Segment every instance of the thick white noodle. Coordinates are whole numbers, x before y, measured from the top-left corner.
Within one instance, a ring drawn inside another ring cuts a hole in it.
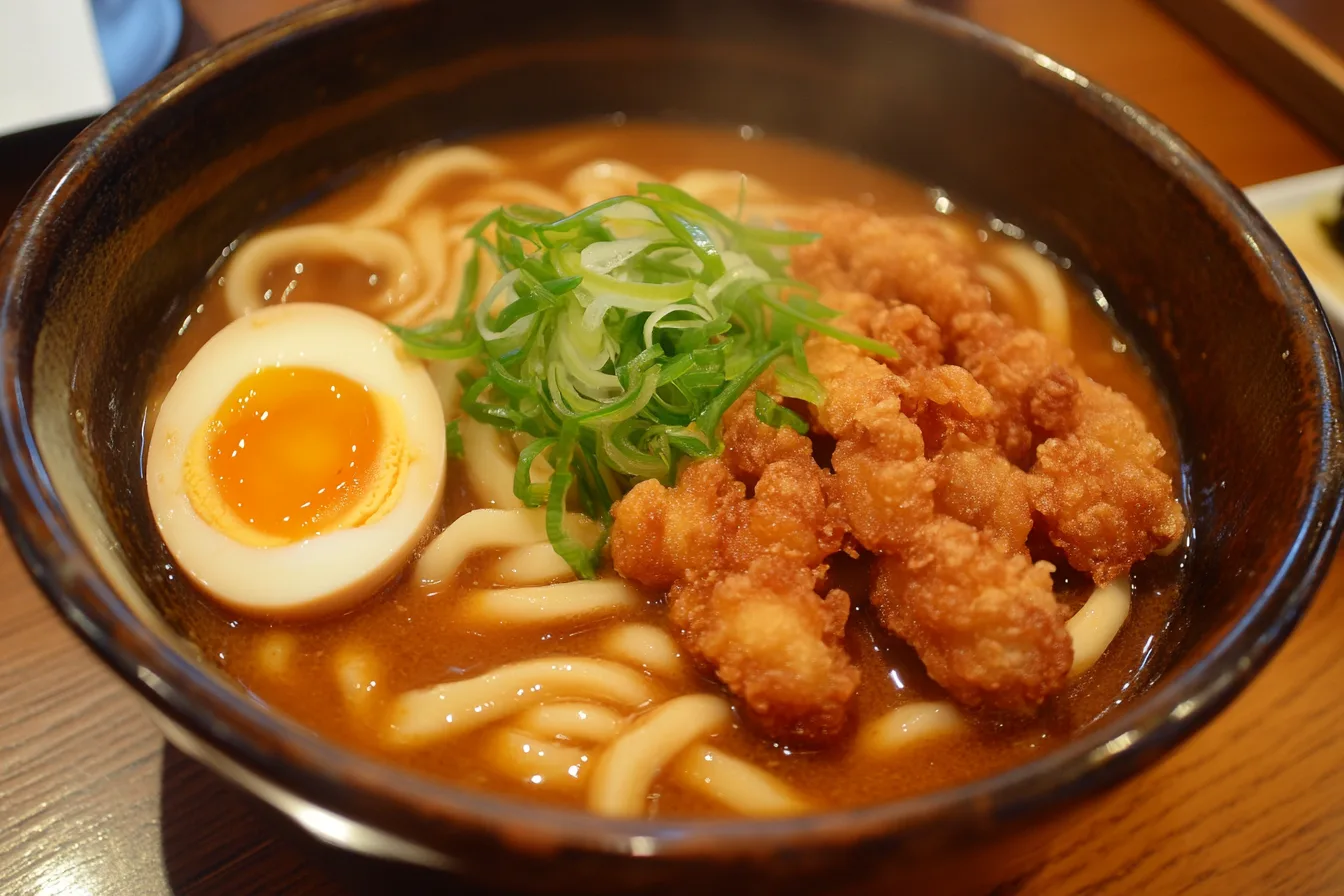
[[[271,630],[264,634],[259,640],[255,649],[256,660],[260,668],[268,675],[278,679],[285,676],[289,673],[293,658],[298,646],[296,637],[292,633],[280,630]]]
[[[463,220],[450,226],[447,232],[448,238],[453,247],[453,251],[444,302],[430,317],[435,318],[446,318],[457,310],[466,268],[474,256],[477,261],[477,271],[475,292],[465,300],[466,307],[473,308],[500,277],[499,268],[488,254],[478,250],[475,242],[465,238],[467,230],[476,224],[480,217],[496,208],[497,204],[491,204],[484,213],[469,215]],[[461,215],[463,206],[456,206],[451,210],[455,216]]]
[[[347,643],[340,646],[333,655],[332,661],[339,690],[347,710],[354,715],[364,717],[370,713],[374,705],[375,691],[380,674],[377,659],[367,647],[353,643]]]
[[[1085,603],[1065,625],[1072,639],[1074,658],[1068,677],[1073,678],[1080,676],[1093,666],[1109,646],[1127,618],[1131,603],[1131,589],[1129,577],[1125,577],[1096,588]]]
[[[461,565],[472,553],[487,548],[506,548],[535,543],[546,538],[544,509],[503,510],[482,508],[470,511],[457,518],[430,543],[417,562],[415,575],[423,584],[438,584],[451,579]]]
[[[480,192],[480,196],[494,202],[495,206],[511,204],[527,204],[558,211],[566,211],[569,203],[565,197],[556,192],[531,181],[511,179],[490,183]]]
[[[996,264],[980,264],[975,267],[975,274],[989,289],[996,305],[1020,321],[1028,323],[1036,319],[1038,311],[1031,297],[1024,294],[1023,288],[1014,276]]]
[[[544,454],[534,459],[532,467],[532,482],[538,484],[547,482],[554,471]],[[513,449],[519,454],[528,445],[535,441],[535,437],[523,432],[515,431],[508,437],[513,444]],[[594,538],[597,533],[596,528],[593,533]]]
[[[447,219],[451,224],[462,227],[464,232],[484,217],[500,207],[501,201],[478,197],[474,197],[454,204],[446,210]],[[481,278],[488,287],[498,276],[497,269],[494,276],[487,278],[485,270],[482,269]],[[493,232],[488,228],[484,233],[488,235]],[[487,260],[483,255],[482,264]]]
[[[1018,272],[1034,296],[1037,307],[1037,323],[1040,330],[1058,344],[1067,347],[1071,344],[1070,313],[1062,275],[1054,263],[1029,245],[1021,244],[1011,244],[1000,249],[1000,256],[1004,263]]]
[[[968,730],[965,719],[953,704],[946,702],[917,702],[897,707],[862,727],[856,740],[856,748],[861,752],[874,755],[889,755],[919,742]]]
[[[543,739],[562,739],[581,744],[599,744],[608,742],[619,734],[625,723],[624,716],[600,704],[584,702],[565,702],[535,706],[519,714],[511,724],[515,728]]]
[[[604,617],[630,611],[639,605],[639,593],[622,578],[611,578],[592,581],[574,581],[538,586],[475,590],[462,600],[461,615],[465,623],[495,623],[513,626],[536,626]]]
[[[930,224],[940,231],[947,240],[963,248],[968,248],[978,242],[975,229],[960,219],[940,215],[927,218]]]
[[[582,783],[590,761],[590,755],[586,750],[573,745],[538,739],[525,732],[507,728],[491,734],[484,750],[485,756],[496,771],[521,783],[550,788],[572,788]]]
[[[404,239],[396,234],[381,229],[334,224],[311,224],[283,228],[256,235],[245,241],[233,255],[224,273],[225,302],[232,317],[237,318],[268,305],[282,303],[286,297],[283,291],[280,295],[268,294],[261,286],[262,276],[281,259],[291,259],[297,256],[342,256],[350,258],[369,268],[381,271],[385,281],[385,288],[373,309],[368,310],[376,316],[394,310],[420,291],[421,275],[414,252]]]
[[[749,202],[744,215],[744,223],[755,226],[787,227],[800,228],[805,227],[809,215],[814,211],[815,207],[799,203],[777,202]]]
[[[602,638],[599,650],[606,657],[618,660],[666,677],[679,677],[684,671],[683,661],[676,642],[666,631],[653,625],[630,623],[610,629]]]
[[[732,217],[737,217],[740,202],[743,223],[772,227],[785,222],[798,222],[805,218],[812,207],[787,201],[773,185],[757,177],[745,177],[745,198],[742,189],[744,176],[741,172],[724,169],[696,169],[682,173],[672,184]]]
[[[562,188],[575,208],[582,208],[613,196],[635,193],[638,183],[658,180],[651,173],[639,167],[618,160],[600,159],[578,166],[567,177]]]
[[[417,213],[407,227],[410,244],[423,273],[423,285],[418,296],[386,316],[389,322],[404,326],[415,326],[440,313],[444,308],[453,309],[461,280],[461,270],[457,260],[467,225],[446,226],[444,213],[437,208]]]
[[[573,138],[556,143],[539,153],[533,161],[537,168],[552,168],[567,164],[572,165],[586,158],[593,158],[600,150],[606,138],[601,136],[591,136],[582,138]]]
[[[688,746],[732,723],[732,711],[722,698],[706,694],[694,694],[677,697],[649,712],[606,748],[592,772],[588,796],[588,808],[596,814],[613,817],[639,817],[644,815],[649,789],[663,768]]]
[[[741,815],[756,817],[777,817],[803,814],[811,808],[806,800],[787,784],[761,767],[700,743],[685,750],[674,765],[674,773],[679,782]]]
[[[466,361],[458,360],[435,360],[427,363],[426,368],[439,396],[445,421],[450,421],[458,416],[463,387],[456,374],[466,365]]]
[[[409,211],[417,205],[428,191],[449,178],[464,177],[498,176],[506,170],[506,164],[499,158],[482,150],[468,146],[455,146],[429,152],[416,156],[403,165],[397,175],[386,185],[378,199],[362,212],[351,219],[350,224],[363,227],[387,227],[404,219]]]
[[[462,417],[458,426],[463,445],[465,470],[470,487],[477,500],[492,507],[507,509],[519,509],[524,505],[514,492],[513,485],[517,456],[500,430],[469,417]]]
[[[490,580],[499,585],[510,586],[549,584],[575,579],[575,573],[569,565],[553,548],[549,543],[545,542],[511,549],[503,554],[490,573]]]
[[[749,178],[742,172],[724,169],[693,169],[682,174],[673,181],[673,185],[730,216],[735,216],[744,188],[747,204],[755,201],[768,202],[779,201],[779,192],[767,182],[758,178]]]
[[[455,681],[402,694],[393,700],[386,738],[390,744],[411,747],[462,735],[501,720],[524,709],[548,701],[584,699],[598,701],[631,710],[650,702],[656,696],[648,680],[641,674],[614,662],[584,657],[552,657],[511,663],[474,678]]]

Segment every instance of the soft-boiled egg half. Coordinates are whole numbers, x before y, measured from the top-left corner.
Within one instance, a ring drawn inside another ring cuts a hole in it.
[[[247,613],[290,616],[340,610],[379,590],[407,561],[440,509],[445,475],[445,423],[439,398],[424,365],[404,353],[398,338],[381,323],[346,307],[296,302],[265,308],[235,320],[212,337],[184,368],[162,402],[151,435],[146,460],[148,495],[158,529],[184,574],[223,604]]]

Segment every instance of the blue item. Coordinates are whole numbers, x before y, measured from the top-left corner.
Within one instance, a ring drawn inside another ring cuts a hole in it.
[[[182,33],[183,13],[179,0],[92,0],[92,9],[105,66],[115,98],[119,101],[163,69],[173,57]]]

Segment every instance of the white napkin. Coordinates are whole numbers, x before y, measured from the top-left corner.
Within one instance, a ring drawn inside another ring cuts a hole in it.
[[[0,135],[101,114],[113,105],[113,94],[102,59],[89,0],[0,0]]]

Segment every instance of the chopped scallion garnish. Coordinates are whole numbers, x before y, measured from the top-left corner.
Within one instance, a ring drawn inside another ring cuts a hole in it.
[[[546,505],[547,533],[554,548],[581,577],[596,576],[613,502],[638,481],[653,478],[672,485],[681,459],[707,457],[721,450],[716,431],[723,414],[773,365],[782,396],[815,404],[823,399],[822,387],[808,371],[802,348],[807,331],[824,333],[879,355],[895,357],[894,348],[831,326],[835,312],[811,298],[815,290],[787,275],[788,249],[816,238],[810,233],[745,225],[669,184],[639,184],[637,195],[612,197],[570,215],[532,206],[507,206],[490,213],[468,232],[478,249],[464,271],[459,304],[452,317],[415,328],[394,327],[409,353],[427,359],[472,359],[463,374],[462,411],[474,419],[525,437],[514,482],[516,496],[528,507]],[[758,390],[754,410],[763,423],[808,432],[802,416]],[[603,524],[596,544],[581,543],[564,525],[571,506]],[[477,289],[482,253],[496,263],[501,275],[475,309],[468,306]],[[455,420],[448,428],[450,454],[462,451]],[[550,468],[549,478],[533,476],[536,463],[544,459]]]

